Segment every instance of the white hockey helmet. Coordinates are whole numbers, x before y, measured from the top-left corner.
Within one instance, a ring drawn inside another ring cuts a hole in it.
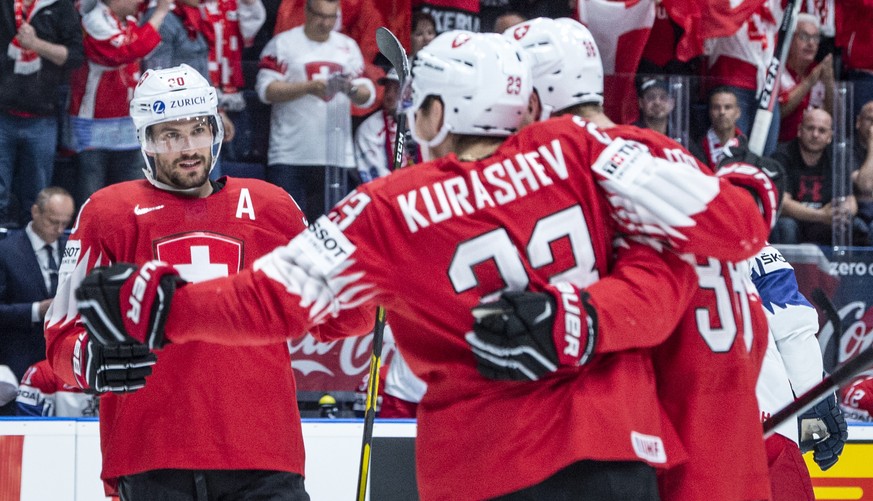
[[[187,64],[181,64],[180,66],[156,70],[146,70],[136,87],[130,105],[130,112],[146,163],[145,176],[150,182],[159,188],[176,191],[184,191],[157,181],[154,160],[149,154],[161,151],[149,133],[149,128],[153,125],[170,121],[201,117],[207,117],[212,128],[212,162],[210,172],[217,161],[223,136],[223,126],[218,110],[217,92],[201,74]]]
[[[602,104],[604,72],[599,52],[593,37],[587,28],[579,22],[569,18],[552,19],[548,18],[538,18],[515,25],[504,32],[506,38],[517,41],[523,48],[533,73],[534,84],[543,107],[543,119],[549,117],[552,113],[579,104],[589,103]]]
[[[436,146],[442,142],[448,132],[464,135],[507,136],[517,131],[527,107],[532,88],[530,69],[524,60],[521,47],[497,34],[474,33],[463,31],[450,31],[441,34],[419,51],[416,57],[411,82],[411,96],[404,103],[414,138],[421,145]],[[439,134],[429,142],[416,137],[414,115],[428,96],[437,96],[442,100],[444,108],[443,127]]]

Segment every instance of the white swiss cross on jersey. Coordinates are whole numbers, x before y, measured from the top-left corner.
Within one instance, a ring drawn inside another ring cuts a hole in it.
[[[335,62],[325,61],[314,61],[305,63],[304,68],[305,68],[307,80],[326,80],[334,73],[343,73],[343,66]],[[321,97],[325,102],[329,101],[333,96],[329,94]]]
[[[238,239],[210,232],[193,232],[174,235],[157,241],[155,247],[157,259],[172,264],[186,281],[194,283],[235,274],[242,268],[243,258],[243,242]]]

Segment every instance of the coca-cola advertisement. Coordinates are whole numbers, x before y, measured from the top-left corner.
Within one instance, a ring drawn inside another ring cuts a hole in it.
[[[367,335],[326,342],[319,342],[312,336],[308,334],[301,338],[289,341],[289,345],[298,391],[311,392],[354,392],[368,374],[372,349],[373,333]],[[383,340],[382,359],[383,366],[387,366],[394,351],[394,342],[390,331],[390,327],[386,326]]]
[[[801,292],[815,305],[819,313],[821,328],[818,335],[824,358],[825,369],[829,371],[839,364],[867,348],[873,343],[873,259],[872,250],[850,248],[843,250],[805,244],[777,246],[794,268]],[[824,295],[830,303],[821,300]]]

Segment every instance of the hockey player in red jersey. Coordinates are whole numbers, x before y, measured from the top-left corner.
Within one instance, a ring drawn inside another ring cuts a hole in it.
[[[699,256],[695,260],[697,291],[681,308],[685,310],[674,333],[652,352],[659,396],[689,455],[689,461],[678,467],[659,472],[661,495],[664,500],[755,500],[769,498],[769,480],[755,392],[755,387],[767,341],[767,325],[759,296],[751,283],[748,265]],[[503,35],[519,42],[533,62],[534,85],[539,102],[534,101],[534,109],[542,109],[541,118],[558,115],[575,115],[595,124],[609,137],[629,139],[645,145],[653,156],[686,163],[696,168],[698,163],[686,149],[662,134],[628,125],[616,125],[602,112],[603,72],[597,47],[589,31],[575,20],[539,18],[522,23],[507,30]],[[476,326],[483,336],[498,334],[503,328],[502,322],[484,319]],[[642,293],[657,295],[658,283],[642,283]],[[603,311],[598,318],[603,332],[609,332],[608,311]]]
[[[104,349],[84,332],[73,293],[90,269],[117,262],[143,263],[156,258],[171,264],[185,280],[195,283],[236,273],[305,228],[304,216],[287,193],[267,183],[249,179],[222,178],[213,182],[207,178],[218,156],[223,133],[215,89],[191,67],[183,66],[144,73],[131,102],[131,113],[148,167],[145,180],[116,184],[96,192],[82,208],[65,251],[60,270],[60,288],[46,319],[47,355],[54,371],[68,384],[76,384],[87,391],[101,393],[100,430],[104,478],[110,491],[117,487],[123,500],[181,500],[229,498],[242,500],[250,490],[275,494],[272,499],[309,500],[303,488],[304,448],[288,347],[280,340],[253,347],[231,347],[203,342],[166,346],[145,385],[144,377],[156,360],[144,347],[125,345]],[[188,317],[214,314],[196,306],[187,312]]]
[[[554,499],[557,492],[578,499],[658,499],[653,466],[674,466],[685,456],[658,403],[649,353],[641,336],[655,346],[672,330],[693,287],[694,271],[677,257],[640,244],[628,248],[613,271],[612,242],[616,231],[659,238],[674,247],[736,260],[752,257],[764,243],[769,227],[758,214],[758,205],[746,190],[682,164],[654,158],[639,144],[610,137],[583,119],[567,118],[530,126],[514,136],[528,104],[532,78],[518,46],[498,35],[451,32],[439,36],[417,55],[409,112],[417,141],[434,160],[363,185],[303,233],[232,278],[183,286],[172,295],[176,272],[161,263],[151,262],[132,275],[116,276],[114,271],[135,269],[121,265],[91,273],[77,293],[81,310],[95,336],[108,345],[134,340],[155,348],[200,341],[234,344],[266,344],[298,336],[316,324],[380,303],[389,309],[398,344],[412,369],[429,387],[418,409],[418,481],[422,500]],[[480,376],[468,341],[473,320],[467,312],[482,299],[505,290],[546,289],[551,281],[565,281],[591,290],[565,298],[578,306],[568,318],[567,334],[542,340],[555,352],[534,358],[527,372],[537,383],[494,382]],[[775,195],[768,180],[750,175],[744,179],[756,193],[769,217],[775,209]],[[655,295],[634,294],[637,284],[657,280],[661,286]],[[613,332],[598,328],[598,316],[619,314]],[[184,314],[195,307],[202,315]]]
[[[98,409],[98,395],[91,392],[86,393],[78,386],[64,383],[52,370],[47,360],[42,360],[30,366],[22,378],[16,399],[17,414],[24,416],[67,417],[96,417]]]
[[[864,422],[873,422],[873,372],[868,371],[854,379],[840,391],[840,406],[848,419]]]

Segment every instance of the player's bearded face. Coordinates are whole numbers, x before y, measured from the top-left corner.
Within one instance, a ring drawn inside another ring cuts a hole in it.
[[[197,117],[152,125],[151,133],[153,150],[151,154],[155,163],[155,173],[157,180],[179,189],[187,189],[199,187],[207,182],[212,162],[212,154],[213,132],[207,117]]]

